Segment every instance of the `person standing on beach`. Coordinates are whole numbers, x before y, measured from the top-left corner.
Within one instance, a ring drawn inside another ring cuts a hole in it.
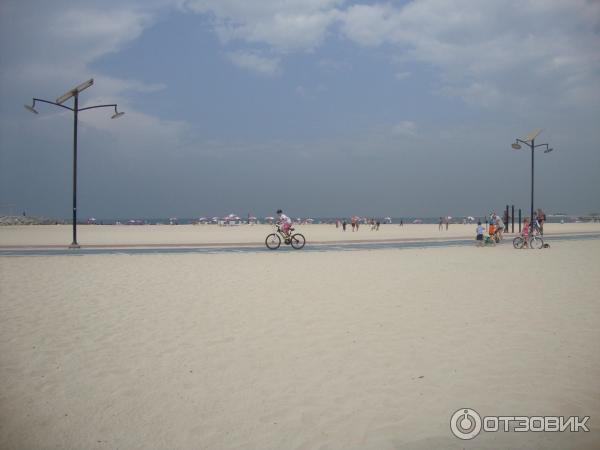
[[[443,217],[440,216],[439,220],[438,229],[440,231],[442,231],[443,227]]]
[[[342,223],[342,228],[344,232],[346,231],[347,223],[346,219],[344,219]]]
[[[523,223],[523,228],[521,234],[523,238],[524,242],[524,244],[523,248],[528,248],[529,235],[530,231],[530,221],[529,217],[525,217]]]
[[[503,236],[503,232],[505,227],[503,220],[497,215],[495,215],[496,227],[496,231],[498,235],[498,240],[502,240]]]
[[[495,212],[492,212],[490,215],[488,231],[490,237],[494,237],[494,236],[496,232],[496,223],[495,216],[496,218]]]
[[[537,210],[537,220],[539,224],[539,230],[541,235],[543,236],[543,227],[546,217],[544,212],[541,208]]]
[[[483,246],[483,240],[484,228],[479,220],[477,225],[476,232],[476,246],[479,247]]]
[[[403,227],[403,221],[401,218],[399,226],[402,227]]]
[[[447,215],[444,219],[445,227],[446,231],[448,231],[449,223],[449,218]]]

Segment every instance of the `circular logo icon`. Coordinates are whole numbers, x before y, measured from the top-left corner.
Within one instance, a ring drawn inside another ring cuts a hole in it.
[[[450,426],[452,433],[457,437],[463,440],[470,440],[477,436],[481,430],[482,424],[481,417],[475,410],[468,408],[463,408],[456,411],[451,417]]]

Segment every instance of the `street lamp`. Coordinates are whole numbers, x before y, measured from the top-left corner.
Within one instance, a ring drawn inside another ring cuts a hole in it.
[[[514,150],[519,150],[522,148],[520,144],[528,146],[531,150],[531,207],[530,224],[531,230],[533,230],[534,204],[534,149],[541,147],[545,147],[544,153],[548,153],[554,150],[550,148],[548,144],[535,144],[535,139],[543,130],[538,128],[533,130],[527,137],[522,140],[517,138],[511,146]]]
[[[38,114],[38,112],[35,108],[36,101],[61,107],[73,111],[74,117],[73,146],[73,211],[72,215],[73,219],[73,239],[69,248],[79,248],[77,241],[77,141],[78,119],[78,113],[82,111],[98,108],[113,107],[115,112],[111,119],[120,118],[125,112],[118,112],[116,104],[97,105],[83,108],[79,108],[78,97],[81,92],[93,85],[93,78],[83,83],[68,91],[60,97],[54,102],[37,98],[33,98],[32,105],[25,105],[26,109],[33,113]],[[62,104],[73,97],[74,103],[73,107],[69,107]]]

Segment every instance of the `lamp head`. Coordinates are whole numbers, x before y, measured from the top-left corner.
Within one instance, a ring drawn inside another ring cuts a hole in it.
[[[26,109],[35,114],[38,114],[38,111],[33,108],[33,106],[25,105],[24,104],[25,109]]]
[[[124,112],[116,112],[115,114],[111,116],[111,119],[115,119],[119,118],[125,114]]]
[[[518,150],[522,148],[520,144],[518,143],[513,143],[511,146],[513,149]]]
[[[549,153],[553,151],[553,148],[549,148],[545,150],[544,149],[544,153]]]
[[[61,104],[72,97],[79,94],[82,91],[88,88],[93,85],[94,81],[95,80],[91,79],[85,82],[80,84],[64,94],[56,100],[56,103]]]

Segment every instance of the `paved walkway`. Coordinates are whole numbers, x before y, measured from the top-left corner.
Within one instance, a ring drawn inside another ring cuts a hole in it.
[[[236,243],[222,244],[174,244],[124,245],[120,246],[102,245],[84,246],[79,249],[70,249],[65,246],[22,246],[0,247],[0,256],[63,256],[104,255],[117,254],[136,255],[159,254],[202,254],[235,253],[319,252],[340,251],[352,251],[386,249],[429,248],[459,246],[475,246],[474,239],[421,239],[417,240],[366,241],[308,242],[302,250],[295,250],[288,246],[283,245],[277,250],[269,250],[264,245]],[[550,244],[565,241],[600,239],[600,233],[582,233],[580,234],[563,234],[551,236],[545,236],[544,240]],[[511,245],[513,237],[509,235],[499,245]]]

